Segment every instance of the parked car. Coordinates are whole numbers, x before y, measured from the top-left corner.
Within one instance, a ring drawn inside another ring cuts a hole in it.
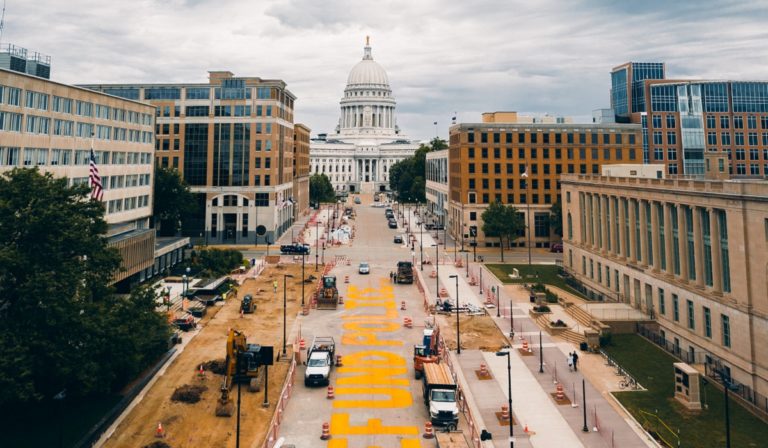
[[[197,325],[192,315],[188,315],[183,317],[179,317],[173,320],[172,324],[182,331],[188,331],[194,329]]]
[[[403,242],[403,238],[400,234],[394,236],[393,242],[397,244],[402,244]]]
[[[360,263],[358,271],[359,271],[359,273],[364,275],[370,273],[370,268],[368,263],[367,262],[364,262]]]
[[[307,244],[291,244],[289,245],[281,245],[280,251],[285,254],[299,254],[297,255],[305,254],[310,255],[310,246]]]
[[[361,204],[361,199],[359,197],[355,197],[354,199],[354,203],[357,204]]]
[[[557,253],[562,253],[563,251],[563,244],[561,243],[553,243],[550,248],[550,252]]]
[[[392,219],[393,220],[389,220],[388,225],[390,229],[397,229],[398,227],[398,225],[396,221]]]

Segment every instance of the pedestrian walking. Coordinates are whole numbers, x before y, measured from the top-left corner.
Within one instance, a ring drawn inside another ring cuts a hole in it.
[[[578,365],[577,367],[578,361],[578,355],[576,351],[574,351],[573,354],[573,366],[575,371],[578,371]]]
[[[573,355],[570,351],[567,356],[567,362],[569,370],[569,371],[573,371]]]

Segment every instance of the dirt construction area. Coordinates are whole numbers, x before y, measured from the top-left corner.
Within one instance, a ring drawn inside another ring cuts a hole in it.
[[[490,317],[486,315],[468,315],[460,314],[459,319],[459,328],[461,336],[461,345],[462,349],[467,349],[494,352],[499,350],[507,345],[507,341],[499,329]],[[451,350],[456,350],[456,314],[439,314],[436,318],[443,338],[447,347]]]
[[[216,417],[215,412],[223,377],[206,370],[202,379],[197,370],[202,363],[225,358],[226,342],[229,328],[240,330],[247,336],[247,342],[273,347],[276,355],[282,351],[283,305],[283,274],[292,274],[294,278],[287,278],[287,302],[288,360],[293,355],[291,344],[294,338],[291,331],[301,307],[301,265],[288,264],[280,266],[269,265],[257,279],[249,278],[239,287],[237,299],[228,299],[205,325],[167,369],[158,379],[142,399],[128,414],[103,446],[108,447],[143,447],[157,441],[156,432],[159,422],[167,434],[162,441],[172,448],[193,447],[235,447],[236,414],[231,417]],[[263,379],[260,392],[249,392],[247,383],[242,385],[241,424],[240,440],[243,447],[260,447],[268,428],[289,367],[289,361],[277,361],[268,370],[268,394],[269,408],[261,407],[264,400]],[[192,389],[199,394],[199,401],[193,403],[170,400],[176,389],[186,385],[206,386]],[[257,310],[252,314],[239,315],[240,299],[246,294],[253,294]],[[315,284],[307,283],[305,287],[306,301],[310,299]],[[237,387],[233,386],[230,396],[237,401]],[[273,292],[273,280],[278,282],[278,293]],[[217,310],[209,309],[209,315]]]

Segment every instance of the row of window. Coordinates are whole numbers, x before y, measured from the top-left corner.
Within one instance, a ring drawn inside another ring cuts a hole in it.
[[[587,276],[592,280],[610,289],[614,289],[618,293],[621,289],[621,273],[618,269],[613,269],[613,282],[611,274],[612,270],[608,265],[604,266],[601,262],[596,262],[590,257],[582,256],[582,275]],[[713,325],[711,308],[702,305],[698,314],[693,300],[685,299],[685,324],[688,329],[709,339],[713,339]],[[663,318],[677,323],[681,322],[681,301],[678,294],[671,293],[671,309],[667,308],[666,291],[662,288],[656,288],[656,300],[658,313]],[[723,347],[731,348],[731,334],[730,319],[728,315],[722,313],[719,320],[720,326],[720,342]],[[653,306],[654,302],[653,287],[649,284],[645,284],[645,305],[649,313],[654,314]],[[635,306],[639,307],[642,302],[639,281],[634,279],[635,288],[634,297]],[[569,266],[573,267],[573,252],[569,249]],[[624,281],[626,289],[632,280],[625,274]],[[625,289],[624,294],[628,301],[630,292]],[[697,323],[698,318],[702,323],[701,327]]]
[[[712,263],[718,263],[720,272],[719,282],[723,292],[731,292],[731,286],[727,222],[725,210],[664,203],[659,202],[579,193],[580,242],[652,266],[656,266],[670,274],[693,280],[697,278],[696,263],[702,263],[704,279],[700,279],[706,286],[713,287],[715,271]],[[565,223],[568,239],[573,240],[573,218],[569,210]],[[667,254],[665,239],[671,237],[671,254]],[[703,259],[696,259],[696,246],[700,247]],[[658,253],[654,253],[654,241],[659,241]],[[566,202],[570,201],[569,191],[566,195]],[[718,251],[721,258],[714,259]],[[656,214],[656,226],[652,220]],[[671,266],[667,262],[667,258],[671,258]],[[686,265],[687,271],[681,272]]]
[[[108,140],[141,143],[153,143],[154,136],[153,132],[101,125],[95,125],[91,123],[76,122],[71,120],[53,119],[53,128],[51,128],[51,118],[29,114],[26,117],[26,124],[23,128],[26,133],[33,134],[77,137],[88,138],[94,137],[100,140]],[[22,132],[23,115],[16,113],[0,111],[0,130],[11,132]]]
[[[26,90],[24,97],[24,107],[31,109],[46,111],[50,110],[57,113],[70,114],[143,125],[152,125],[152,115],[119,108],[53,95],[53,102],[50,101],[51,95],[30,90]],[[0,104],[21,107],[22,89],[8,86],[0,85]]]
[[[524,204],[528,203],[528,193],[522,193],[518,195],[511,193],[507,193],[505,197],[500,193],[494,193],[492,197],[490,193],[484,193],[480,194],[480,201],[478,202],[478,193],[474,192],[468,192],[468,204],[474,204],[478,203],[482,204],[490,204],[491,201],[508,204]],[[538,193],[530,193],[530,204],[552,204],[552,195],[548,193],[543,194],[543,196]],[[543,197],[543,202],[540,201]]]
[[[538,159],[539,155],[545,160],[550,160],[551,151],[554,151],[554,160],[561,160],[563,157],[563,148],[518,148],[516,154],[518,159]],[[623,160],[624,148],[604,148],[602,151],[602,158],[607,161],[614,160],[618,161]],[[595,148],[578,148],[578,157],[586,160],[588,153],[593,160],[598,159],[601,153],[599,149]],[[574,160],[576,152],[575,148],[565,148],[566,152],[566,158],[569,160]],[[498,159],[502,158],[502,152],[500,148],[492,148],[492,158]],[[468,158],[472,159],[476,158],[476,148],[472,147],[466,148]],[[484,159],[488,159],[490,153],[488,148],[480,148],[480,157]],[[506,159],[512,159],[515,154],[514,148],[506,148],[505,153]],[[635,160],[637,151],[633,148],[629,148],[628,153],[628,160]]]
[[[621,134],[623,133],[580,133],[576,134],[571,132],[567,133],[554,133],[554,140],[549,132],[522,132],[516,133],[518,138],[514,139],[515,133],[509,132],[504,133],[498,132],[479,132],[480,136],[480,143],[489,143],[489,135],[493,144],[502,144],[502,134],[505,145],[514,143],[521,144],[529,143],[534,144],[540,143],[545,144],[561,144],[565,142],[568,144],[576,144],[578,134],[578,144],[587,144],[587,135],[590,135],[589,143],[595,145],[600,141],[604,144],[615,144],[620,145],[626,143],[634,146],[636,139],[635,133]],[[469,128],[466,133],[468,143],[476,143],[476,133]],[[598,137],[602,134],[602,138]]]
[[[130,175],[102,176],[102,185],[104,190],[112,190],[124,188],[129,188],[143,186],[150,186],[150,174],[134,174]]]
[[[181,132],[181,124],[177,123],[171,124],[167,123],[165,124],[156,124],[155,131],[157,135],[172,135],[170,134],[179,135]],[[255,123],[255,134],[272,134],[272,123]],[[239,123],[237,124],[241,125],[244,123]],[[173,131],[171,134],[171,128]]]
[[[0,166],[6,167],[29,166],[76,166],[89,164],[90,150],[83,150],[36,148],[26,148],[22,149],[18,147],[0,147]],[[152,153],[146,152],[94,151],[94,156],[98,165],[147,165],[151,163]]]

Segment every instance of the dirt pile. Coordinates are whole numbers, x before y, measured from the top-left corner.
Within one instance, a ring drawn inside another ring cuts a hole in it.
[[[461,339],[461,345],[463,349],[476,349],[484,351],[497,351],[508,344],[506,339],[500,330],[489,316],[479,316],[461,315],[459,321],[459,327]],[[439,323],[441,332],[447,346],[452,350],[456,350],[456,324],[455,315],[437,315],[437,322]]]
[[[226,372],[226,363],[225,359],[216,359],[214,360],[210,360],[203,363],[202,365],[205,371],[208,372],[219,375],[224,375]]]
[[[203,393],[207,390],[207,386],[197,385],[189,385],[187,384],[176,388],[171,397],[171,400],[175,402],[194,403],[199,402]]]

